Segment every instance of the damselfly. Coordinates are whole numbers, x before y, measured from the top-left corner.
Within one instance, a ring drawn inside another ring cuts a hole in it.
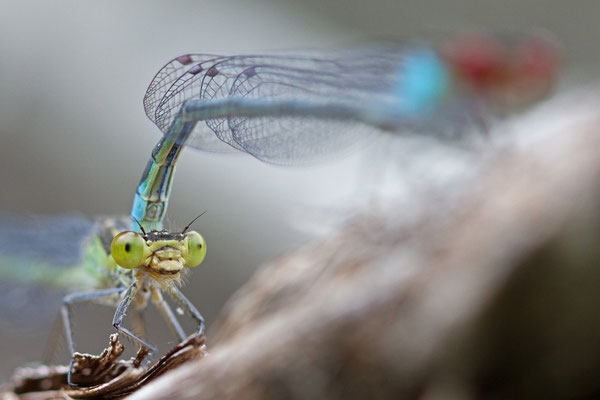
[[[188,54],[173,59],[160,70],[151,83],[144,99],[146,114],[165,133],[154,149],[136,192],[130,219],[103,219],[82,223],[80,219],[48,219],[41,225],[27,225],[6,216],[0,234],[1,267],[9,271],[17,250],[32,255],[31,268],[48,271],[39,275],[56,284],[72,285],[76,279],[68,280],[66,271],[99,291],[67,295],[62,309],[70,350],[74,352],[69,310],[74,302],[112,298],[118,303],[113,322],[114,327],[140,344],[154,350],[151,344],[122,325],[124,313],[132,303],[142,310],[150,299],[159,309],[180,340],[187,336],[161,293],[169,293],[196,322],[198,335],[204,331],[204,322],[200,314],[177,288],[183,269],[201,264],[206,251],[204,238],[187,227],[175,233],[162,230],[176,163],[183,146],[212,151],[239,150],[274,164],[294,164],[315,159],[355,143],[373,130],[450,137],[484,121],[485,117],[531,103],[549,92],[556,74],[558,55],[554,44],[542,36],[531,36],[509,44],[484,35],[463,35],[434,46],[418,42],[406,44],[377,44],[336,52],[235,56]],[[25,245],[53,229],[60,230],[59,240],[37,249],[27,250]],[[70,251],[77,254],[69,264],[87,266],[77,272],[72,267],[59,274],[50,272],[55,265],[67,260]],[[60,248],[69,235],[80,235],[75,249]]]

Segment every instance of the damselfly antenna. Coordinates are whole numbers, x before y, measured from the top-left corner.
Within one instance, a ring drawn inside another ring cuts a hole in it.
[[[131,218],[138,224],[138,225],[141,231],[145,236],[146,234],[146,233],[143,227],[139,221],[134,217]]]
[[[208,211],[205,211],[203,212],[192,220],[183,230],[183,231],[180,233],[185,234],[187,231],[195,221],[207,212]]]

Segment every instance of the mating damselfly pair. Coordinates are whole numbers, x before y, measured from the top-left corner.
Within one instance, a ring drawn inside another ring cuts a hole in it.
[[[373,131],[381,130],[397,134],[414,133],[453,139],[473,126],[481,126],[488,116],[528,104],[542,97],[550,88],[556,73],[557,53],[553,43],[541,36],[532,36],[508,43],[483,35],[463,35],[435,45],[419,42],[399,44],[379,43],[336,52],[235,56],[230,57],[191,54],[177,57],[162,68],[151,83],[144,99],[145,112],[164,134],[154,149],[135,194],[131,218],[90,220],[57,218],[25,221],[8,216],[0,226],[0,269],[10,271],[28,258],[31,268],[53,271],[37,275],[58,285],[74,287],[78,279],[98,289],[94,292],[70,294],[65,300],[63,315],[71,353],[75,350],[71,339],[70,308],[74,302],[115,298],[117,310],[113,322],[116,329],[150,349],[155,348],[142,337],[122,325],[124,313],[132,304],[141,310],[152,300],[180,340],[187,336],[162,294],[163,290],[170,295],[196,320],[197,333],[203,333],[204,325],[201,315],[177,288],[183,269],[202,263],[206,249],[203,237],[187,228],[171,233],[162,230],[176,162],[184,146],[210,151],[241,150],[267,162],[286,165],[312,161],[353,144]],[[56,241],[30,251],[24,244],[35,242],[54,230]],[[54,268],[62,263],[68,266],[82,265],[74,279]],[[60,248],[62,240],[69,240],[76,246]]]

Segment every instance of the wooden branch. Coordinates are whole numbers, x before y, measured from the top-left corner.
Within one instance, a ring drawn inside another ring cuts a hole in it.
[[[409,225],[393,215],[364,215],[334,235],[266,264],[230,302],[210,333],[209,356],[181,366],[133,394],[130,399],[265,399],[288,398],[316,399],[415,398],[420,399],[594,397],[600,394],[600,384],[596,377],[600,364],[600,236],[600,92],[586,94],[572,93],[517,121],[516,128],[536,133],[504,147],[478,171],[475,184],[461,192],[460,201],[445,203],[423,197],[430,211],[416,223]]]

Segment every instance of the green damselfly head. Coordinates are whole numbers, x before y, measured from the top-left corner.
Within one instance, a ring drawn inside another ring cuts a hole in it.
[[[111,255],[116,264],[123,268],[140,270],[147,273],[165,288],[180,278],[180,272],[185,268],[193,268],[201,264],[206,254],[206,244],[204,238],[197,231],[170,232],[163,230],[153,230],[146,233],[141,233],[130,231],[124,231],[115,236],[111,244]]]

